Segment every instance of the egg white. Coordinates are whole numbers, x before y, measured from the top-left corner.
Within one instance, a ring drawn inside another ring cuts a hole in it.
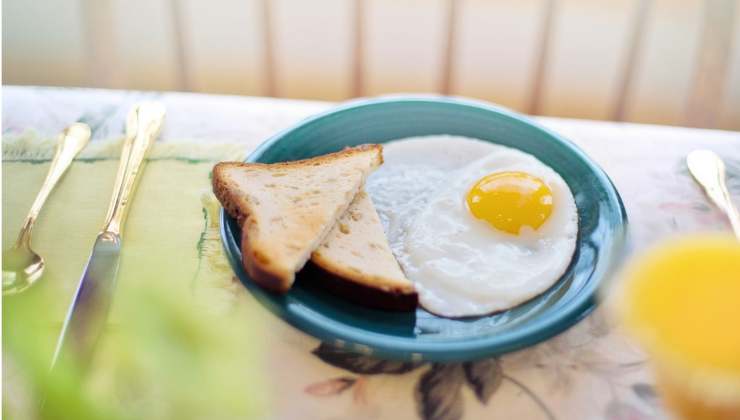
[[[512,308],[546,291],[560,278],[567,268],[575,250],[578,218],[574,198],[566,183],[556,172],[529,154],[478,140],[448,136],[430,136],[389,142],[384,149],[385,164],[369,178],[367,187],[384,224],[391,247],[408,278],[415,282],[421,305],[430,312],[447,317],[459,317],[481,315]],[[553,192],[553,213],[538,230],[524,228],[518,236],[499,231],[471,215],[465,203],[465,196],[473,184],[484,175],[503,171],[523,171],[542,179]]]

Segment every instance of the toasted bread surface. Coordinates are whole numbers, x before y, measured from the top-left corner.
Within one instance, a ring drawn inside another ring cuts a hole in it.
[[[247,272],[253,280],[265,288],[278,292],[286,292],[293,284],[296,272],[301,269],[313,252],[323,241],[339,219],[345,212],[363,185],[368,173],[382,163],[382,148],[378,145],[364,145],[317,157],[298,161],[271,164],[222,162],[214,167],[212,180],[214,193],[229,214],[236,219],[242,228],[242,251],[243,263]]]
[[[405,277],[388,244],[380,219],[368,194],[364,190],[359,192],[352,203],[335,225],[319,247],[312,253],[311,260],[316,266],[340,279],[368,288],[375,289],[390,296],[415,294],[414,284]]]

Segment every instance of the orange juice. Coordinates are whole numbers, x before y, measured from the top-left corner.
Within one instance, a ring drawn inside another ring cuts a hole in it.
[[[689,236],[668,242],[635,259],[625,270],[618,306],[619,315],[627,328],[643,346],[653,359],[659,389],[668,408],[684,419],[740,419],[740,242],[729,235]]]

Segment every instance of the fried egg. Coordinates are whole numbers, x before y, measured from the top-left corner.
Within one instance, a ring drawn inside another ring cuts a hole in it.
[[[473,139],[449,136],[431,136],[397,140],[384,146],[384,165],[369,177],[367,187],[383,223],[392,249],[408,278],[415,283],[422,308],[441,316],[458,317],[482,315],[512,308],[546,291],[563,275],[571,261],[575,249],[578,226],[578,216],[574,198],[565,181],[552,169],[531,155],[517,150]]]

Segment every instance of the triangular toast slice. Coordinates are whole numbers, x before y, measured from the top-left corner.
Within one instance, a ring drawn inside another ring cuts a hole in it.
[[[384,232],[380,219],[368,194],[364,190],[359,192],[348,209],[342,216],[322,243],[312,254],[311,262],[322,270],[313,280],[331,291],[357,303],[382,309],[401,310],[413,310],[417,305],[417,296],[413,283],[406,278],[391,250]]]
[[[302,268],[316,248],[322,243],[337,221],[345,212],[361,189],[368,174],[382,163],[382,148],[378,145],[364,145],[317,157],[298,161],[270,164],[223,162],[214,167],[212,180],[214,193],[229,214],[236,218],[242,229],[242,252],[244,268],[253,280],[267,289],[283,293],[288,291],[294,282],[296,272]]]

